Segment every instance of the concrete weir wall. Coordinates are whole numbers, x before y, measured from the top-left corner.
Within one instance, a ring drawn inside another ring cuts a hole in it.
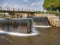
[[[51,25],[56,27],[60,27],[60,21],[59,16],[47,16],[49,21]]]
[[[52,26],[59,27],[60,27],[60,20],[59,16],[57,16],[54,14],[35,14],[35,18],[37,15],[37,17],[42,16],[43,17],[47,17],[50,25]]]

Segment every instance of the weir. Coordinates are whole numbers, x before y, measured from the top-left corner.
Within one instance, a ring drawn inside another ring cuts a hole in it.
[[[15,32],[22,33],[31,33],[32,31],[32,19],[30,18],[0,18],[0,30],[11,32]]]
[[[33,17],[34,23],[35,21],[34,27],[41,27],[45,28],[52,27],[50,25],[47,17]]]

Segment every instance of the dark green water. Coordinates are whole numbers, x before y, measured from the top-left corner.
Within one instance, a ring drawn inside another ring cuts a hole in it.
[[[37,29],[39,33],[39,35],[30,37],[18,37],[7,35],[0,35],[0,45],[60,45],[60,28],[56,28],[54,27],[52,28],[45,29],[39,28],[37,28]]]

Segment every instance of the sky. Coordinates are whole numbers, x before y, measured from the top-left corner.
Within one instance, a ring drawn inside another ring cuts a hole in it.
[[[0,0],[0,6],[5,9],[8,7],[10,8],[14,8],[18,9],[16,8],[23,9],[28,9],[32,10],[43,11],[44,9],[43,8],[43,4],[44,0]]]

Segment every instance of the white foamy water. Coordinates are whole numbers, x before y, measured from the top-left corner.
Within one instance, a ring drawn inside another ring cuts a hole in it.
[[[36,31],[38,30],[31,30],[33,31],[29,34],[23,33],[12,32],[4,31],[0,30],[0,34],[6,34],[14,36],[34,36],[40,34]]]
[[[34,25],[34,27],[46,28],[50,28],[52,26],[44,26],[38,25]]]

